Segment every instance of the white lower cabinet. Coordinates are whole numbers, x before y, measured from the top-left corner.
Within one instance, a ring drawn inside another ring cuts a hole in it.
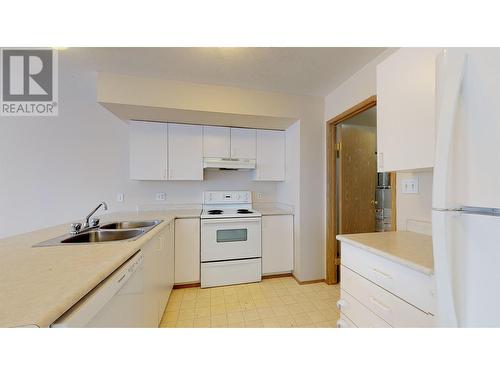
[[[341,266],[342,282],[342,290],[353,296],[357,296],[360,301],[371,311],[380,317],[390,325],[394,327],[428,327],[432,325],[432,315],[428,314],[404,301],[400,298],[390,293],[346,267]]]
[[[342,289],[341,292],[341,298],[338,302],[337,305],[339,309],[356,327],[371,328],[388,328],[391,326],[385,321],[379,317],[370,310],[351,295]]]
[[[144,321],[146,327],[158,327],[170,295],[174,282],[174,258],[173,235],[173,222],[170,222],[162,231],[158,236],[156,236],[148,242],[142,248],[144,255],[144,311],[145,317]]]
[[[337,304],[340,311],[352,324],[358,327],[434,327],[434,307],[434,281],[432,276],[422,273],[383,257],[374,254],[364,249],[342,242],[341,275],[341,298]],[[338,323],[339,327],[349,326],[347,321],[341,317]]]
[[[294,246],[294,228],[293,215],[269,215],[267,216],[262,216],[262,273],[266,275],[283,273],[287,273],[292,271],[294,267],[294,260],[293,256]]]
[[[175,284],[181,284],[198,283],[200,280],[200,218],[187,218],[185,219],[175,219]]]
[[[158,322],[160,322],[164,312],[171,292],[173,288],[174,282],[174,223],[172,220],[160,235],[160,242],[161,240],[159,260],[157,267],[157,277],[159,281],[159,291],[158,298],[159,302],[158,311]]]

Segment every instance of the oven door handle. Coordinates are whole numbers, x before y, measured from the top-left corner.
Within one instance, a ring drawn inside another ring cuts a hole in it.
[[[261,222],[261,218],[259,217],[255,217],[251,218],[234,218],[214,219],[202,219],[202,223],[203,225],[212,224],[220,224],[237,223],[241,223],[252,222],[250,223],[257,222]]]

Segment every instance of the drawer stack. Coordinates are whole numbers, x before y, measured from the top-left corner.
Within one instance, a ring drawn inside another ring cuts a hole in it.
[[[341,315],[337,325],[340,327],[432,327],[434,315],[434,281],[433,276],[420,272],[401,264],[345,242],[342,242],[341,281],[341,299],[337,302]]]

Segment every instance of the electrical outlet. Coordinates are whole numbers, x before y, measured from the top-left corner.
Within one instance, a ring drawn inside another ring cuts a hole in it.
[[[260,193],[257,194],[257,198],[260,199],[264,198],[263,197],[263,193],[258,192]]]
[[[419,190],[419,182],[418,178],[413,178],[411,179],[403,179],[402,182],[402,193],[407,194],[418,194]]]
[[[116,198],[116,202],[120,202],[120,203],[124,202],[124,193],[117,193]]]
[[[156,193],[156,200],[159,201],[165,201],[166,199],[166,193],[162,192],[158,193]]]

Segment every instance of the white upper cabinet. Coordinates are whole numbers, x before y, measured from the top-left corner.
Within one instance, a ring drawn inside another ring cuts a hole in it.
[[[285,131],[261,130],[256,130],[256,161],[255,180],[262,181],[281,181],[285,180]]]
[[[202,139],[203,127],[195,125],[173,124],[168,123],[168,180],[203,180],[203,143]]]
[[[436,75],[436,57],[442,49],[438,48],[401,48],[382,62],[377,67],[377,138],[378,172],[409,170],[434,167],[435,126],[435,97]]]
[[[256,129],[230,128],[231,136],[231,158],[256,159]]]
[[[130,121],[129,126],[129,155],[130,179],[137,180],[167,180],[167,125],[162,123],[138,121]]]
[[[205,157],[230,158],[231,133],[229,127],[209,126],[203,126],[203,156]]]

